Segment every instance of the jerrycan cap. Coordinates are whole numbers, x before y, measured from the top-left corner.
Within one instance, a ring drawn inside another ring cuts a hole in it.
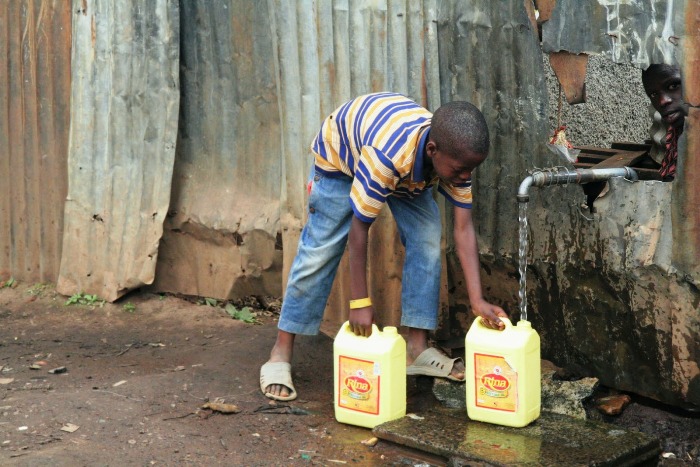
[[[387,326],[383,328],[383,333],[389,335],[396,335],[398,334],[398,330],[397,327],[393,326]]]
[[[518,327],[528,328],[532,328],[532,325],[530,321],[523,319],[522,319],[518,321],[517,326]]]

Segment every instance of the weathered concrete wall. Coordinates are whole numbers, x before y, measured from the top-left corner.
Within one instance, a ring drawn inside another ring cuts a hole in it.
[[[595,55],[589,57],[585,80],[587,97],[586,103],[569,105],[562,93],[562,106],[559,106],[559,84],[549,64],[548,56],[545,55],[547,86],[549,98],[548,105],[551,134],[559,122],[567,127],[566,135],[572,144],[580,146],[590,146],[609,147],[612,142],[625,141],[642,143],[649,138],[649,128],[652,123],[649,116],[649,100],[644,92],[641,80],[641,69],[629,64],[616,64],[606,57]],[[559,108],[562,112],[558,118]]]

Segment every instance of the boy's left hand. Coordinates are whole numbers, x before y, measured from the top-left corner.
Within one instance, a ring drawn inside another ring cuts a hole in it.
[[[349,316],[350,329],[355,335],[360,336],[368,337],[372,334],[373,312],[373,306],[356,309],[350,309]]]
[[[471,307],[474,314],[481,317],[484,325],[492,329],[504,329],[505,325],[500,319],[499,317],[509,318],[508,316],[502,308],[492,304],[482,299],[481,299],[471,303]]]

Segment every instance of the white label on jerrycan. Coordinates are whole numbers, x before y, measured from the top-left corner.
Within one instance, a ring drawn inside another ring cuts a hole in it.
[[[381,381],[380,380],[380,366],[378,362],[357,359],[344,356],[339,356],[339,395],[338,406],[344,408],[356,411],[375,415],[379,414],[379,402]]]

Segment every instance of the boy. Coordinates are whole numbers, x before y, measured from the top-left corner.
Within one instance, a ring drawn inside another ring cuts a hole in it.
[[[498,316],[508,317],[502,309],[487,302],[482,298],[476,237],[471,216],[471,173],[486,157],[490,146],[485,118],[477,108],[466,102],[453,102],[440,107],[434,115],[404,96],[393,93],[377,93],[359,97],[344,104],[327,117],[312,145],[315,161],[309,196],[309,217],[301,235],[298,251],[291,269],[278,327],[278,334],[268,362],[261,367],[261,391],[272,400],[293,400],[297,395],[291,379],[291,361],[295,334],[317,334],[337,267],[347,243],[350,263],[350,328],[356,335],[370,336],[374,310],[369,299],[366,277],[368,230],[385,202],[392,210],[406,252],[402,280],[402,325],[408,327],[407,348],[407,373],[445,377],[460,381],[464,380],[464,363],[459,359],[450,359],[433,348],[428,348],[428,331],[436,328],[439,298],[441,218],[431,192],[433,184],[455,206],[454,225],[456,249],[465,275],[472,310],[494,328],[504,327]]]
[[[659,172],[663,181],[671,181],[675,178],[676,172],[678,149],[677,150],[678,140],[683,131],[684,121],[688,111],[688,105],[683,101],[680,70],[677,66],[663,64],[652,64],[642,72],[642,80],[645,91],[655,109],[661,116],[663,122],[667,127],[665,139],[665,151]]]

